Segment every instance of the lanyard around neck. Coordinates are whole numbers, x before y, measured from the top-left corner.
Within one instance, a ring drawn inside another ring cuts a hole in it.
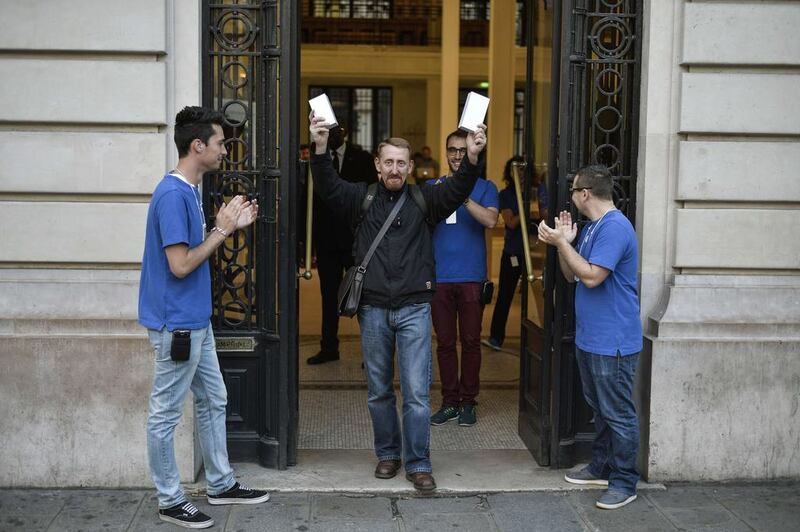
[[[169,175],[177,178],[187,185],[191,188],[200,217],[202,224],[203,232],[204,236],[206,232],[206,226],[204,212],[200,200],[198,187],[192,184],[182,175],[177,170],[169,173]]]

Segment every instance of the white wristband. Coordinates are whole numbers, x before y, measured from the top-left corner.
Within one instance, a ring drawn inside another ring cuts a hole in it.
[[[214,226],[212,230],[212,231],[216,231],[226,238],[228,236],[227,232],[220,228],[216,226]]]

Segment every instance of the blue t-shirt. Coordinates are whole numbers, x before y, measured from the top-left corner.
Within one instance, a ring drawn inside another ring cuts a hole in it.
[[[433,234],[433,243],[436,266],[437,283],[481,282],[487,279],[485,227],[469,213],[466,207],[462,205],[455,212],[455,223],[440,222],[436,227]],[[480,178],[476,182],[469,199],[487,208],[498,208],[498,195],[496,186],[490,181]],[[428,182],[426,186],[436,186],[444,182],[446,175]]]
[[[165,251],[166,246],[183,243],[194,249],[205,240],[204,221],[199,193],[197,188],[168,173],[156,187],[149,205],[139,292],[139,323],[150,329],[161,330],[165,325],[169,331],[177,329],[200,329],[208,326],[211,314],[211,290],[209,261],[203,261],[197,268],[182,279],[175,277],[170,270]]]
[[[604,217],[587,225],[580,234],[577,247],[579,254],[590,263],[610,270],[608,277],[596,288],[588,288],[578,280],[575,296],[576,324],[576,344],[581,350],[600,355],[614,356],[618,353],[624,356],[639,353],[642,348],[642,331],[637,286],[638,245],[634,229],[628,219],[618,210],[608,211]]]
[[[513,230],[506,225],[504,237],[504,245],[503,252],[512,256],[523,256],[523,245],[521,229],[521,225],[517,225]],[[518,215],[519,211],[515,193],[515,189],[513,185],[509,185],[499,193],[499,210],[510,209],[513,215]]]

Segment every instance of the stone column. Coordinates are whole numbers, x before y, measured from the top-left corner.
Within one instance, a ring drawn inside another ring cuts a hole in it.
[[[442,33],[441,74],[439,116],[439,136],[445,135],[457,127],[458,120],[459,57],[460,47],[459,43],[460,25],[460,0],[442,0]],[[439,154],[440,168],[447,168],[446,147],[442,137]]]
[[[489,57],[489,90],[490,104],[488,114],[490,122],[490,140],[487,153],[487,178],[500,182],[505,161],[513,155],[514,97],[515,76],[514,72],[515,26],[516,2],[509,0],[495,0],[491,2]]]

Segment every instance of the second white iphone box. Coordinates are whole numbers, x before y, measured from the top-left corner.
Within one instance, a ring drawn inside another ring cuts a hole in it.
[[[475,92],[469,92],[467,96],[458,127],[460,129],[472,132],[476,131],[479,124],[484,123],[490,99]]]
[[[332,129],[338,125],[334,112],[329,99],[325,93],[324,93],[309,100],[309,103],[316,117],[321,117],[325,119],[325,125],[328,129]]]

